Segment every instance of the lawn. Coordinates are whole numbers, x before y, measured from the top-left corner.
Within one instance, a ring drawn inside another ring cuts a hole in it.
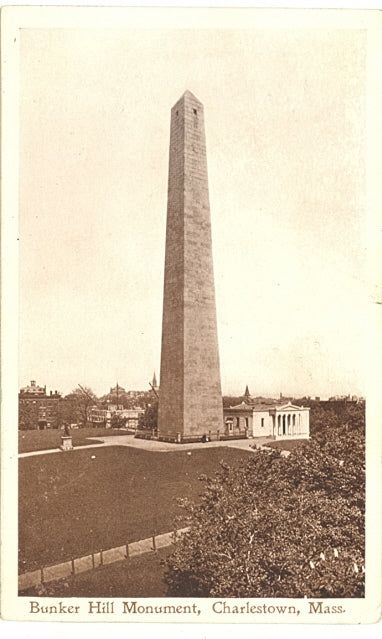
[[[171,553],[173,549],[171,546],[157,551],[133,557],[131,559],[104,566],[100,566],[94,570],[79,574],[69,578],[33,587],[19,593],[20,596],[82,597],[92,598],[161,597],[166,596],[166,586],[163,580],[164,570],[162,563],[163,559]]]
[[[88,554],[92,551],[110,548],[148,537],[155,531],[160,533],[172,530],[175,517],[182,513],[176,498],[197,499],[203,488],[198,478],[201,474],[212,475],[218,468],[221,460],[234,464],[254,453],[228,447],[193,450],[190,456],[186,451],[159,453],[127,447],[115,446],[79,450],[66,453],[32,456],[19,459],[19,549],[20,573]]]
[[[19,453],[58,448],[61,444],[61,436],[64,435],[64,431],[55,429],[47,430],[25,430],[19,431]],[[70,431],[73,439],[73,446],[78,446],[98,443],[87,438],[91,437],[104,436],[127,435],[126,430],[99,428],[82,428],[78,429],[74,429]]]
[[[268,447],[289,451],[295,450],[300,444],[304,443],[308,443],[310,441],[307,439],[298,439],[294,440],[285,440],[271,441],[264,444]]]

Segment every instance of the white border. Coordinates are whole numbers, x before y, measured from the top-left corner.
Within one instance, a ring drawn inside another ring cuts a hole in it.
[[[368,172],[368,219],[369,249],[368,254],[370,311],[366,329],[371,337],[366,354],[370,373],[367,392],[367,463],[368,467],[367,488],[367,536],[366,565],[373,568],[373,578],[368,578],[365,600],[351,600],[352,612],[339,620],[329,619],[331,623],[373,623],[379,617],[381,573],[381,546],[380,542],[381,520],[380,461],[381,437],[378,417],[382,415],[380,394],[382,353],[381,314],[382,306],[377,274],[381,273],[380,228],[382,157],[382,129],[381,125],[382,101],[381,47],[382,39],[382,14],[375,11],[343,10],[320,11],[288,10],[269,9],[255,12],[244,9],[193,9],[187,1],[188,8],[176,9],[153,8],[93,7],[42,7],[38,6],[6,8],[2,13],[2,164],[2,311],[2,479],[1,486],[2,508],[2,615],[9,619],[29,619],[24,613],[26,599],[13,596],[17,589],[17,537],[14,533],[17,522],[17,499],[14,494],[17,483],[17,328],[18,306],[17,292],[18,262],[17,240],[18,180],[18,28],[70,27],[75,28],[99,26],[101,20],[103,28],[119,28],[125,24],[132,28],[153,27],[186,28],[205,28],[274,27],[276,22],[280,28],[296,27],[296,21],[303,27],[368,29]],[[300,615],[299,622],[322,623]],[[238,618],[226,616],[222,623],[238,622]],[[213,600],[204,600],[203,606],[209,607]],[[215,618],[207,620],[211,623],[220,621]],[[86,614],[81,620],[90,621]],[[114,617],[115,622],[126,619]],[[291,600],[295,605],[300,600]],[[179,623],[184,619],[173,619]]]

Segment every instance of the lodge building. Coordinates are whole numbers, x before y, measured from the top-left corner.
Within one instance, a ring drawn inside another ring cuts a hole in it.
[[[248,437],[252,438],[263,437],[276,440],[283,439],[302,439],[309,438],[309,408],[293,405],[290,401],[282,404],[275,403],[271,404],[253,404],[243,401],[241,404],[224,409],[224,437]]]

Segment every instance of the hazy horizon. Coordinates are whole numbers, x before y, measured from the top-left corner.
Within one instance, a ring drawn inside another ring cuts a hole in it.
[[[243,30],[173,29],[22,29],[20,55],[20,305],[19,380],[21,388],[34,379],[39,385],[68,394],[79,383],[90,387],[100,396],[117,382],[127,390],[148,390],[154,371],[159,379],[162,312],[170,109],[187,88],[204,104],[222,390],[225,395],[241,395],[247,385],[254,396],[303,396],[364,395],[365,229],[365,32],[349,29],[251,29]]]
[[[313,394],[304,393],[296,395],[293,395],[286,392],[262,393],[253,392],[249,387],[250,395],[252,398],[280,399],[280,393],[282,393],[282,398],[287,399],[292,396],[295,399],[309,398],[313,400],[317,397],[323,401],[329,399],[329,397],[344,396],[356,396],[360,398],[364,396],[350,392],[341,394],[334,392],[329,396],[320,396]],[[47,394],[57,391],[62,397],[69,395],[72,391],[80,389],[78,385],[73,384],[69,391],[62,392],[59,388],[46,386],[46,390]],[[245,388],[238,392],[226,392],[222,388],[222,397],[243,397],[245,392]],[[120,385],[126,392],[131,391],[148,392],[152,391],[148,383],[147,388],[129,388],[121,383]],[[115,388],[115,384],[107,388],[100,392],[96,392],[93,387],[91,389],[98,399],[109,394],[111,388]],[[20,386],[20,389],[30,385],[31,379],[25,384]],[[38,380],[34,380],[38,386],[44,387],[46,384],[40,384]],[[90,388],[89,386],[85,384],[85,388]],[[80,385],[84,387],[84,383]]]

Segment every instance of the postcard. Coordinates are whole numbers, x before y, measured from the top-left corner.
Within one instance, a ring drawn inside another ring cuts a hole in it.
[[[2,12],[3,146],[2,243],[2,617],[9,621],[249,624],[372,624],[380,620],[381,600],[380,388],[381,384],[381,105],[382,16],[376,10],[324,10],[203,8],[7,7]]]

